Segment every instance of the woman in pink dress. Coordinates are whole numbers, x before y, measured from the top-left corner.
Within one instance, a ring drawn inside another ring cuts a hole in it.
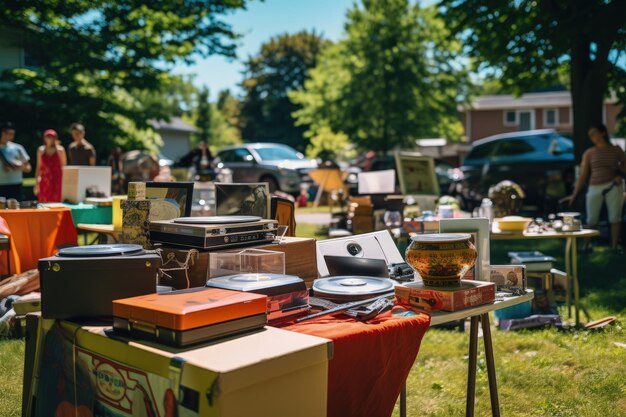
[[[63,147],[57,144],[58,136],[55,130],[49,129],[44,132],[43,139],[44,145],[40,146],[37,152],[36,183],[34,191],[38,198],[39,202],[61,202],[62,168],[67,162],[66,153]]]

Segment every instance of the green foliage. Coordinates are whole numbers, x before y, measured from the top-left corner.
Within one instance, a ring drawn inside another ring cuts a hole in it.
[[[246,63],[245,78],[242,83],[244,94],[240,110],[242,135],[246,141],[281,142],[302,150],[306,147],[307,141],[303,136],[305,128],[301,126],[296,126],[291,114],[299,108],[288,97],[289,92],[302,88],[309,69],[315,66],[319,52],[327,42],[314,32],[303,31],[292,35],[286,34],[275,37],[262,45],[259,54],[248,59]]]
[[[405,0],[363,0],[362,5],[356,5],[347,13],[346,39],[324,49],[315,68],[311,71],[304,90],[291,93],[292,100],[303,108],[295,113],[299,124],[309,126],[308,136],[314,136],[327,126],[334,132],[344,132],[359,148],[385,151],[397,147],[414,146],[414,139],[429,137],[446,137],[454,140],[460,138],[462,129],[457,117],[456,102],[466,95],[467,75],[456,57],[460,45],[449,38],[448,33],[442,22],[435,17],[434,9],[421,9]]]
[[[310,144],[306,150],[306,155],[311,158],[320,157],[325,160],[333,160],[337,159],[338,153],[343,150],[349,147],[350,144],[347,136],[342,133],[335,133],[328,127],[326,126],[319,129],[316,135],[311,137]]]
[[[198,101],[196,111],[196,126],[198,130],[196,137],[198,141],[203,142],[210,143],[212,127],[212,109],[209,100],[209,90],[205,86],[198,95]]]
[[[138,139],[129,137],[129,130],[118,125],[119,119],[110,116],[118,115],[132,121],[137,129],[150,129],[149,120],[172,117],[172,97],[154,98],[175,81],[168,73],[174,64],[192,61],[193,57],[214,54],[234,56],[234,40],[237,36],[219,16],[244,6],[244,0],[206,1],[183,1],[179,0],[153,1],[122,0],[113,2],[101,0],[47,1],[40,0],[24,1],[3,0],[0,6],[0,42],[23,48],[27,58],[24,67],[9,69],[0,73],[0,115],[16,123],[20,141],[29,143],[33,150],[40,141],[40,132],[51,127],[58,129],[63,137],[69,137],[66,127],[77,120],[86,125],[88,138],[102,155],[116,139],[132,142]],[[135,100],[119,100],[119,93],[131,95]]]
[[[450,28],[462,39],[478,70],[490,70],[497,76],[504,87],[518,93],[534,88],[558,84],[569,80],[573,103],[574,127],[574,139],[578,158],[589,144],[587,140],[586,131],[591,124],[602,121],[603,100],[612,88],[622,99],[626,98],[626,69],[624,63],[626,48],[626,1],[585,0],[557,1],[541,0],[537,1],[499,0],[441,0],[439,4],[441,13]]]

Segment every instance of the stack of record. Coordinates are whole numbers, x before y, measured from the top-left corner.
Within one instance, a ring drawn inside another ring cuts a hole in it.
[[[313,291],[315,296],[321,298],[339,302],[346,302],[372,298],[393,291],[394,285],[393,281],[387,278],[360,276],[337,276],[333,277],[317,279],[313,284]]]

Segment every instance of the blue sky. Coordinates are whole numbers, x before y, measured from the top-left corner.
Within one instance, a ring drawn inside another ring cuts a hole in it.
[[[238,95],[241,91],[238,86],[242,79],[243,62],[248,56],[257,54],[262,43],[277,35],[315,29],[316,33],[321,34],[326,38],[335,41],[343,36],[343,26],[346,12],[353,4],[355,0],[268,0],[262,1],[254,0],[249,3],[246,10],[237,11],[223,19],[232,25],[233,29],[243,35],[239,42],[241,46],[237,49],[238,59],[234,61],[230,61],[220,56],[213,56],[206,59],[198,59],[196,64],[192,66],[175,68],[175,72],[179,74],[196,74],[194,83],[198,86],[206,86],[210,88],[211,99],[215,100],[219,91],[228,88]]]

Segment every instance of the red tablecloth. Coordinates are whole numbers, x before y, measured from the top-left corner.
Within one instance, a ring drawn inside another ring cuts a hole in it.
[[[49,209],[36,209],[4,210],[0,211],[0,217],[5,220],[11,239],[11,274],[18,273],[31,269],[37,268],[38,259],[50,256],[56,253],[56,247],[60,245],[77,245],[77,234],[69,208],[51,208]],[[0,270],[6,271],[5,257],[0,257]]]
[[[328,404],[328,417],[387,417],[391,415],[396,401],[419,351],[420,343],[430,323],[430,316],[423,314],[408,317],[394,316],[389,312],[385,312],[366,324],[343,315],[324,317],[296,324],[286,325],[284,329],[331,339],[334,343],[334,353],[329,365]]]

